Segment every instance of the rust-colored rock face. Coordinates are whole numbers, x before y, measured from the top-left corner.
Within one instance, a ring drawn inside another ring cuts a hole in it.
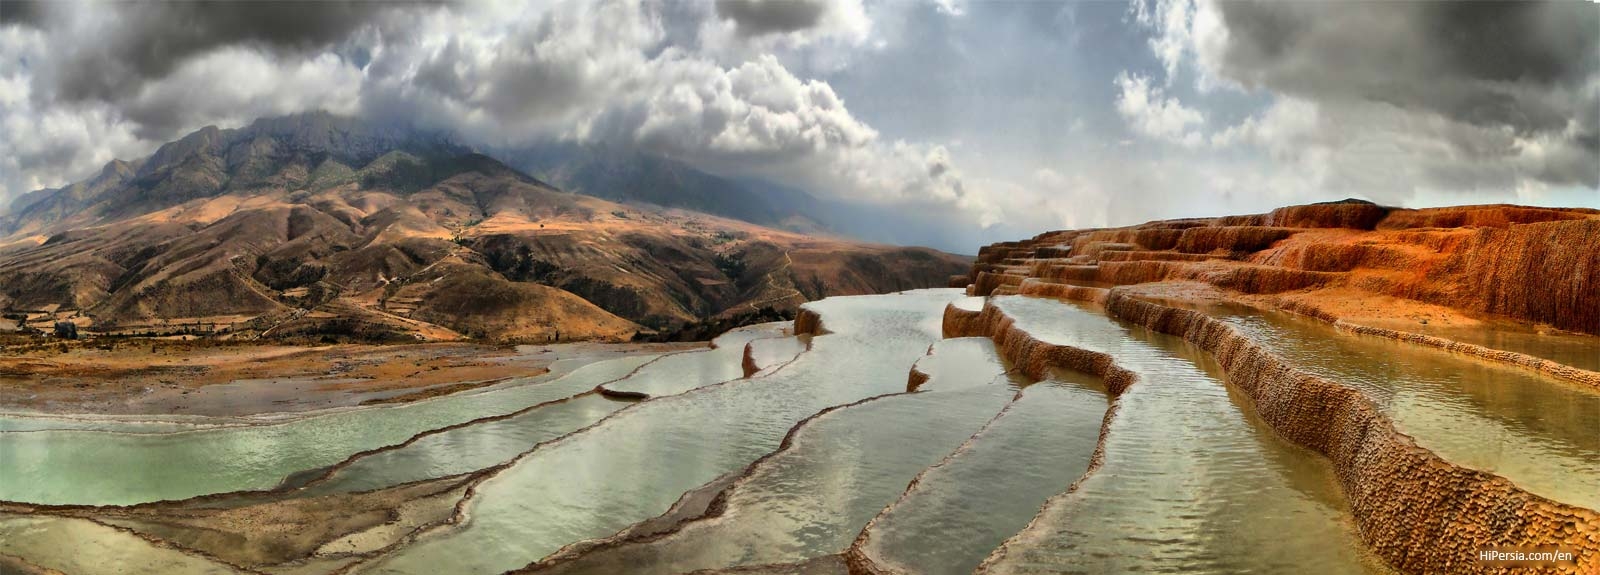
[[[1456,252],[1443,268],[1442,278],[1460,278],[1465,283],[1458,300],[1445,302],[1475,310],[1550,323],[1560,328],[1600,334],[1600,259],[1600,218],[1514,225],[1503,228],[1479,228],[1462,249]]]
[[[827,333],[827,330],[823,327],[821,315],[814,310],[807,307],[802,306],[797,313],[796,319],[794,321],[794,331],[796,335],[822,335]]]
[[[1165,301],[1230,301],[1294,312],[1328,322],[1341,331],[1445,350],[1465,357],[1461,361],[1490,361],[1600,390],[1600,373],[1511,350],[1455,341],[1427,333],[1429,326],[1472,329],[1514,328],[1530,333],[1570,331],[1600,335],[1600,211],[1493,206],[1406,210],[1350,201],[1284,208],[1262,215],[1154,222],[1126,228],[1048,232],[1029,240],[992,245],[980,251],[967,292],[978,296],[1016,294],[1095,302],[1111,317],[1185,339],[1214,356],[1233,385],[1250,398],[1252,409],[1282,437],[1326,457],[1332,464],[1363,541],[1390,566],[1407,573],[1510,573],[1511,568],[1476,561],[1477,550],[1512,547],[1558,547],[1578,554],[1574,563],[1545,568],[1546,573],[1600,573],[1600,511],[1540,497],[1497,475],[1456,464],[1413,442],[1372,400],[1352,386],[1315,375],[1273,353],[1229,323]],[[945,336],[991,336],[1006,359],[1031,376],[1061,366],[1103,376],[1113,396],[1139,382],[1110,357],[1035,340],[994,305],[977,312],[952,306],[945,312]]]
[[[1390,213],[1391,209],[1365,202],[1355,201],[1344,201],[1285,207],[1274,210],[1266,215],[1266,225],[1293,228],[1344,228],[1366,230],[1375,229]]]
[[[1488,314],[1590,334],[1600,334],[1600,211],[1495,205],[1414,210],[1386,208],[1361,201],[1283,207],[1263,215],[1151,222],[1125,228],[1049,232],[1028,240],[995,244],[981,249],[970,277],[970,294],[1025,293],[1022,280],[1034,277],[1047,282],[1097,285],[1192,280],[1244,294],[1279,294],[1334,289],[1439,305],[1468,314]]]

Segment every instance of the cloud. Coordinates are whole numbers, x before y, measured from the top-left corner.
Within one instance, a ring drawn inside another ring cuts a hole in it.
[[[1157,217],[1249,210],[1356,195],[1398,203],[1499,189],[1507,200],[1593,191],[1600,176],[1600,57],[1592,48],[1597,13],[1559,4],[1398,4],[1357,11],[1343,5],[1151,0],[1133,6],[874,2],[860,0],[677,2],[647,0],[558,0],[524,3],[289,5],[316,12],[312,18],[289,17],[281,5],[248,5],[244,17],[210,4],[11,4],[0,14],[0,197],[84,178],[112,158],[132,159],[203,125],[239,126],[256,117],[320,109],[452,133],[466,143],[492,149],[545,140],[596,142],[660,153],[718,173],[766,178],[836,199],[935,222],[959,242],[1030,234],[1049,227],[1119,224]]]
[[[416,8],[416,4],[367,2],[226,2],[177,1],[171,2],[122,2],[101,4],[49,3],[29,23],[49,27],[57,64],[44,71],[40,78],[48,84],[41,94],[68,101],[115,100],[123,94],[137,91],[147,82],[167,75],[190,59],[225,46],[248,45],[274,54],[301,55],[323,50],[390,11]]]
[[[0,207],[6,206],[11,196],[39,188],[60,186],[70,179],[82,178],[94,173],[107,162],[118,157],[134,157],[149,152],[127,125],[118,121],[116,111],[105,104],[76,109],[36,104],[32,96],[33,70],[18,64],[27,61],[39,61],[46,57],[47,43],[42,31],[30,27],[0,26],[0,77],[0,187]]]
[[[1202,94],[1221,85],[1268,96],[1268,106],[1233,125],[1215,130],[1205,138],[1216,152],[1253,148],[1267,153],[1261,172],[1289,166],[1311,176],[1303,182],[1329,194],[1358,194],[1397,203],[1437,191],[1527,190],[1531,185],[1596,187],[1600,179],[1600,52],[1593,50],[1593,34],[1600,29],[1600,12],[1576,3],[1501,2],[1392,4],[1381,10],[1354,10],[1335,4],[1164,0],[1135,7],[1134,20],[1152,30],[1151,51],[1167,70],[1169,83],[1187,63]],[[1117,102],[1123,114],[1152,124],[1137,131],[1171,140],[1176,122],[1155,122],[1158,113],[1130,114],[1144,85],[1118,80],[1125,96]]]
[[[15,25],[34,27],[40,26],[50,2],[31,0],[7,0],[4,4],[4,9],[0,11],[0,26]]]
[[[934,5],[939,13],[951,16],[961,16],[965,14],[967,9],[966,4],[964,0],[933,0]]]
[[[723,0],[711,5],[692,3],[667,3],[654,9],[691,17],[686,23],[693,30],[692,34],[679,34],[669,26],[669,35],[684,35],[689,37],[671,43],[676,47],[725,64],[734,64],[767,55],[777,56],[798,73],[823,73],[844,68],[856,53],[875,34],[874,19],[860,0]]]
[[[718,15],[735,23],[740,33],[749,36],[757,36],[765,34],[794,32],[807,29],[817,25],[828,8],[828,2],[817,0],[716,0],[716,10]]]
[[[1162,63],[1169,83],[1177,76],[1178,68],[1193,41],[1191,26],[1194,13],[1194,6],[1191,2],[1162,0],[1158,2],[1152,3],[1142,1],[1130,3],[1129,10],[1135,21],[1159,32],[1148,40],[1150,48]]]
[[[617,0],[524,4],[472,4],[386,13],[369,5],[321,7],[331,20],[305,30],[286,30],[277,12],[253,8],[245,16],[223,14],[210,5],[112,5],[96,15],[46,13],[41,29],[20,25],[4,27],[2,96],[22,103],[5,110],[4,139],[18,150],[3,184],[10,195],[83,177],[114,157],[135,158],[167,140],[207,124],[240,126],[256,118],[318,109],[449,131],[467,143],[505,148],[543,140],[603,142],[657,152],[725,173],[762,176],[842,200],[954,213],[979,229],[1015,217],[988,187],[971,187],[951,150],[934,142],[884,141],[873,127],[855,116],[828,82],[800,77],[774,52],[858,45],[872,26],[857,0],[832,0],[803,7],[787,2],[722,2],[714,7]],[[61,46],[61,31],[104,31],[76,48]],[[81,78],[65,76],[77,64],[109,74],[97,84]],[[260,29],[245,25],[246,16],[262,20]],[[162,34],[178,34],[176,42],[163,43]]]
[[[1600,52],[1594,49],[1595,34],[1600,31],[1600,10],[1578,2],[1508,2],[1402,3],[1379,10],[1356,10],[1337,4],[1230,2],[1218,4],[1228,37],[1219,72],[1242,84],[1322,101],[1355,100],[1385,102],[1405,109],[1436,113],[1456,121],[1479,126],[1508,126],[1518,132],[1559,131],[1583,106],[1592,109],[1599,103],[1581,94],[1600,64]]]
[[[1148,77],[1123,73],[1117,76],[1114,81],[1120,92],[1116,100],[1116,109],[1135,131],[1146,136],[1189,147],[1199,146],[1204,138],[1197,129],[1205,123],[1204,115],[1197,110],[1184,106],[1177,98],[1165,96],[1160,88],[1151,86]]]

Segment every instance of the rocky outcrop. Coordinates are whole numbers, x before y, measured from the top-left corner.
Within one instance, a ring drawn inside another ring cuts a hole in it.
[[[969,294],[1021,293],[1024,278],[1053,282],[1096,285],[1191,280],[1246,294],[1273,294],[1343,288],[1452,308],[1466,313],[1504,316],[1512,320],[1545,324],[1561,329],[1600,335],[1600,248],[1600,210],[1487,206],[1402,210],[1355,201],[1284,207],[1267,214],[1153,222],[1125,228],[1049,232],[1028,240],[999,243],[982,248],[969,276]]]
[[[975,312],[950,305],[945,308],[943,324],[943,337],[987,337],[992,339],[1001,355],[1015,369],[1035,380],[1046,379],[1052,369],[1063,368],[1091,374],[1101,378],[1112,396],[1118,396],[1137,380],[1136,374],[1116,364],[1112,356],[1075,347],[1052,344],[1037,339],[1027,332],[1015,326],[1015,320],[994,306],[988,304],[980,311]]]
[[[821,314],[814,310],[804,306],[802,306],[797,313],[794,323],[794,332],[797,336],[802,335],[818,336],[830,333],[823,326],[822,318]]]
[[[1556,569],[1567,573],[1600,571],[1600,512],[1539,497],[1496,475],[1456,465],[1413,443],[1366,397],[1353,388],[1308,373],[1278,357],[1228,324],[1196,311],[1165,306],[1114,285],[1153,284],[1178,294],[1199,282],[1224,298],[1243,299],[1319,318],[1341,330],[1433,347],[1594,387],[1600,374],[1524,354],[1351,321],[1342,315],[1357,307],[1382,319],[1385,297],[1410,299],[1458,314],[1488,314],[1483,321],[1528,321],[1600,335],[1600,224],[1600,211],[1488,206],[1399,211],[1356,201],[1283,208],[1263,215],[1154,222],[1128,228],[1050,232],[1025,241],[998,243],[979,251],[968,295],[1020,294],[1096,302],[1118,319],[1183,338],[1217,357],[1232,384],[1247,393],[1260,416],[1284,437],[1330,459],[1365,542],[1389,564],[1407,572],[1498,572],[1506,569],[1476,561],[1478,549],[1512,547],[1556,547],[1579,553],[1577,564]],[[952,307],[946,310],[946,336],[982,335],[994,338],[1005,357],[1032,374],[1054,364],[1105,376],[1116,395],[1115,370],[1095,355],[1057,349],[1032,339],[992,305],[977,312]],[[1352,294],[1371,303],[1324,309],[1317,301],[1348,301]]]
[[[1438,275],[1460,280],[1462,288],[1454,297],[1443,296],[1440,303],[1547,323],[1563,329],[1600,334],[1600,218],[1509,225],[1504,228],[1481,228],[1442,266]]]
[[[1560,209],[1507,205],[1470,206],[1413,210],[1396,209],[1378,223],[1378,229],[1456,228],[1471,227],[1483,227],[1506,228],[1520,224],[1589,219],[1596,215],[1600,215],[1600,211],[1588,209],[1564,208]]]
[[[1266,215],[1264,225],[1292,228],[1343,228],[1363,230],[1374,230],[1390,213],[1392,209],[1360,200],[1346,200],[1334,202],[1328,202],[1279,208]]]

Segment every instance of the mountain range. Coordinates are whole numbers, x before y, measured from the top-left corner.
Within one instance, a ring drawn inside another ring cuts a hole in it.
[[[695,334],[698,327],[785,315],[806,299],[941,285],[967,268],[971,259],[927,249],[873,244],[826,235],[813,198],[793,190],[769,191],[702,172],[665,158],[579,146],[554,146],[498,153],[517,168],[436,134],[320,113],[261,119],[241,129],[202,128],[138,160],[110,162],[94,177],[62,187],[18,196],[0,217],[0,314],[28,323],[68,319],[89,330],[110,333],[226,332],[230,337],[383,340],[482,338],[507,342]],[[565,192],[529,171],[572,188]]]

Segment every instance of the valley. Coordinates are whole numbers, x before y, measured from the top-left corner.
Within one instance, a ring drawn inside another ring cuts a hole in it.
[[[1357,203],[1291,207],[1268,215],[1056,233],[985,248],[970,272],[948,280],[963,287],[832,297],[802,304],[795,319],[734,328],[706,344],[573,344],[521,346],[515,354],[468,346],[428,360],[447,363],[472,355],[523,374],[411,401],[211,416],[4,413],[0,445],[9,465],[0,488],[0,560],[19,572],[306,573],[981,573],[1313,571],[1327,573],[1506,573],[1475,555],[1486,547],[1557,549],[1573,560],[1535,565],[1534,572],[1586,573],[1600,565],[1600,518],[1591,467],[1600,457],[1600,380],[1582,359],[1600,350],[1582,319],[1594,305],[1594,290],[1557,291],[1554,315],[1504,296],[1485,303],[1459,274],[1455,247],[1536,235],[1591,238],[1600,213],[1503,207],[1460,208],[1479,224],[1392,230],[1420,214]],[[1549,261],[1581,261],[1595,253],[1580,243],[1537,243]],[[375,347],[385,366],[439,344]],[[52,551],[65,541],[96,546],[93,563]],[[1304,259],[1331,250],[1358,261]],[[1406,253],[1403,267],[1368,253]],[[265,356],[259,370],[284,369],[283,360]],[[1285,213],[1317,214],[1266,227]]]
[[[499,0],[0,0],[0,575],[1600,575],[1600,63],[1600,0],[1437,1]]]

